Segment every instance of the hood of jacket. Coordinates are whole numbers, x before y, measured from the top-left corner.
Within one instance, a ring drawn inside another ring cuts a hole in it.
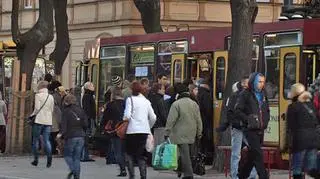
[[[255,84],[255,82],[259,76],[263,76],[261,73],[255,72],[251,74],[249,78],[248,87],[249,90],[254,92],[255,90],[256,92],[256,88],[257,84]]]

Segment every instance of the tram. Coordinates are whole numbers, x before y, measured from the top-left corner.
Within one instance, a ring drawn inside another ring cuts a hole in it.
[[[151,81],[156,79],[156,74],[161,73],[166,73],[172,84],[176,82],[181,82],[185,79],[197,79],[211,76],[211,83],[214,108],[213,129],[219,125],[220,119],[220,114],[226,81],[228,62],[228,50],[230,49],[231,35],[231,27],[213,27],[215,28],[196,30],[158,33],[141,35],[134,35],[100,39],[100,54],[98,58],[91,59],[77,68],[77,79],[87,79],[93,82],[97,88],[96,100],[98,105],[102,105],[104,101],[103,97],[106,90],[111,83],[111,78],[114,74],[125,78],[132,75],[139,79],[143,77],[147,78]],[[258,71],[266,75],[266,90],[270,103],[271,120],[268,127],[265,131],[264,140],[264,145],[279,148],[279,152],[275,153],[272,158],[280,165],[283,160],[288,159],[288,155],[282,155],[280,151],[284,146],[286,133],[285,118],[285,113],[289,103],[288,94],[291,85],[297,82],[304,83],[307,87],[313,82],[320,71],[320,61],[319,57],[320,49],[320,37],[317,32],[320,32],[320,19],[302,19],[298,20],[292,20],[269,23],[258,23],[254,25],[252,56],[252,71]],[[80,74],[88,76],[85,77],[79,76]],[[216,139],[212,142],[216,145]]]

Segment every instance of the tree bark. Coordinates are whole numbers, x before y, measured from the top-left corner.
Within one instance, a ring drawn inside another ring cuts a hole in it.
[[[55,62],[55,74],[57,75],[61,75],[62,67],[67,56],[69,52],[70,47],[69,36],[68,26],[67,5],[67,0],[54,0],[53,2],[55,13],[55,22],[57,38],[54,51],[51,53],[49,59]]]
[[[139,11],[141,15],[141,18],[144,29],[146,33],[152,33],[159,32],[163,32],[163,30],[160,23],[160,15],[161,9],[160,4],[160,0],[134,0],[135,5]]]
[[[27,85],[27,89],[31,89],[32,76],[35,63],[39,52],[44,46],[52,41],[54,37],[53,32],[53,0],[39,0],[39,17],[35,25],[31,29],[24,33],[20,32],[18,20],[19,16],[19,0],[12,0],[12,18],[11,22],[12,28],[12,36],[17,48],[17,54],[18,58],[21,62],[21,73],[26,73],[27,77],[26,83]]]
[[[225,96],[223,104],[226,102],[227,97],[231,95],[232,89],[232,85],[237,81],[241,80],[242,76],[250,74],[251,70],[252,53],[253,39],[253,26],[258,12],[258,8],[256,0],[231,0],[230,2],[232,18],[231,49],[230,47],[229,56],[228,67],[227,80],[225,92]],[[230,145],[230,130],[226,131],[228,132],[222,133],[219,137],[219,145]],[[224,160],[222,152],[218,152],[216,156],[215,161],[214,167],[221,171],[223,167]],[[222,107],[221,119],[220,123],[226,121],[226,110],[224,105]]]

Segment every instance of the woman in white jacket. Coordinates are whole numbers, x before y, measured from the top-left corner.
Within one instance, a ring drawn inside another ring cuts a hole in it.
[[[34,160],[31,164],[35,166],[39,165],[38,164],[39,152],[38,153],[39,145],[39,141],[41,134],[43,137],[44,147],[46,152],[47,158],[47,168],[51,167],[52,161],[52,151],[50,141],[49,139],[51,131],[52,123],[52,114],[54,107],[54,100],[53,96],[48,93],[48,88],[47,90],[48,82],[46,81],[40,81],[38,84],[38,92],[35,96],[35,108],[33,114],[37,115],[36,116],[34,123],[32,127],[32,149],[34,156]]]
[[[129,122],[126,134],[126,150],[128,162],[129,179],[134,179],[134,161],[138,162],[140,173],[140,179],[147,179],[146,162],[146,151],[145,147],[148,134],[152,134],[150,129],[154,124],[156,120],[156,116],[151,105],[150,101],[146,99],[144,95],[141,94],[143,90],[139,82],[132,82],[132,96],[126,99],[126,103],[124,115],[124,119],[130,120]]]

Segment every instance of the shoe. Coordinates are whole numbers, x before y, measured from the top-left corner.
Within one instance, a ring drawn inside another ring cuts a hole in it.
[[[31,162],[31,165],[36,166],[38,165],[38,160],[33,160],[35,161]]]
[[[71,179],[73,177],[73,173],[71,172],[69,172],[68,176],[67,174],[67,179]]]
[[[126,177],[127,176],[127,172],[125,171],[121,171],[119,175],[116,176],[119,177]]]
[[[51,167],[52,163],[52,157],[48,157],[47,162],[47,163],[46,167],[49,168]]]

